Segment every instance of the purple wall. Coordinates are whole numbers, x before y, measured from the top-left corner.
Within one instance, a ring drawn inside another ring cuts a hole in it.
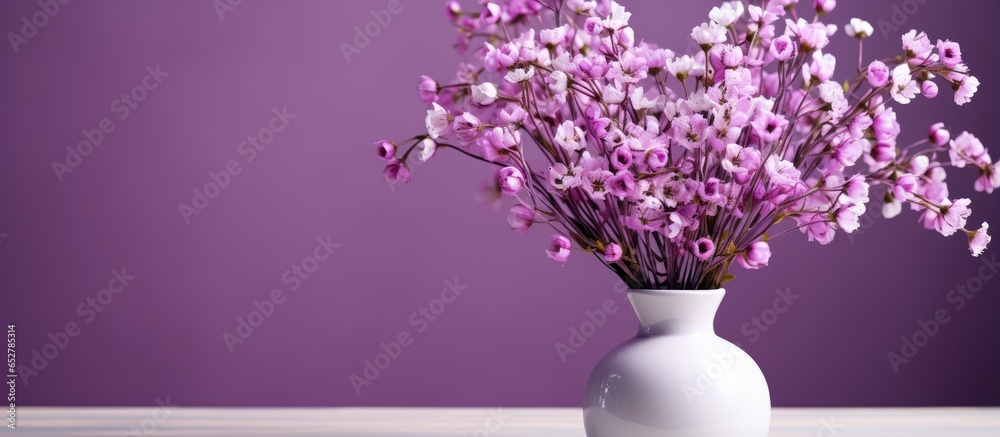
[[[0,83],[4,87],[0,157],[0,324],[16,323],[18,362],[30,367],[33,350],[57,356],[17,388],[22,405],[148,405],[165,396],[178,405],[463,405],[574,406],[580,403],[586,377],[599,357],[634,333],[636,321],[615,290],[615,278],[591,259],[576,255],[562,268],[544,257],[549,232],[539,230],[517,238],[506,228],[505,214],[478,205],[474,194],[489,170],[445,153],[415,170],[413,182],[394,191],[385,184],[370,144],[379,138],[406,138],[422,129],[422,108],[414,89],[419,73],[449,79],[459,58],[449,50],[453,37],[439,1],[401,2],[401,11],[348,63],[340,46],[390,1],[246,1],[220,16],[209,1],[139,2],[106,0],[65,4],[25,45],[0,47]],[[978,285],[983,260],[996,260],[996,247],[979,260],[970,257],[961,236],[947,239],[923,230],[909,210],[893,221],[876,220],[852,240],[841,234],[830,247],[817,246],[796,235],[776,240],[771,268],[751,273],[739,270],[716,321],[719,334],[742,344],[764,368],[777,406],[918,405],[1000,405],[1000,280],[987,281],[960,310],[948,293],[958,284]],[[1000,156],[995,107],[1000,64],[996,60],[995,18],[972,0],[872,2],[842,0],[832,21],[842,24],[855,15],[889,23],[895,8],[918,7],[894,35],[919,26],[935,38],[956,39],[983,85],[972,104],[956,109],[945,89],[938,101],[920,100],[901,111],[907,139],[919,139],[933,120],[974,132]],[[636,34],[677,49],[714,2],[658,3],[631,1]],[[886,358],[941,308],[950,320],[897,373]],[[563,362],[554,347],[611,298],[617,311]],[[349,380],[402,332],[408,345],[358,396]],[[986,219],[1000,227],[997,199],[973,193],[970,173],[952,175],[952,193],[973,198],[975,225]],[[66,162],[66,148],[104,126],[101,143],[70,172],[57,175],[52,162]],[[22,18],[41,10],[35,0],[0,1],[0,31],[20,32]],[[231,353],[224,338],[256,304],[274,311]],[[178,208],[213,179],[229,182],[187,219]],[[856,50],[841,34],[833,51],[841,56],[839,75],[851,70]],[[884,56],[899,45],[877,32],[865,54]],[[788,311],[771,317],[778,289],[799,296]],[[449,304],[438,302],[449,280],[462,293]],[[270,142],[262,151],[240,143],[257,133]],[[114,272],[133,277],[122,290]],[[764,316],[766,332],[747,323]],[[419,310],[429,305],[442,314],[425,316]],[[141,103],[117,100],[131,91]],[[277,118],[272,111],[285,109],[295,117]]]

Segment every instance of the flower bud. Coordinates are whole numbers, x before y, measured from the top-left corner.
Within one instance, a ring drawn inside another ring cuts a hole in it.
[[[612,243],[605,246],[604,257],[605,261],[609,263],[614,263],[621,259],[623,253],[623,249],[619,244]]]
[[[939,122],[934,124],[930,127],[929,138],[928,138],[931,143],[937,146],[943,146],[949,142],[950,138],[950,133],[945,127],[943,123]]]
[[[520,234],[529,229],[532,224],[536,214],[529,208],[519,204],[512,207],[507,219],[508,223],[516,233]]]
[[[491,104],[498,98],[498,92],[496,86],[490,82],[485,82],[481,84],[472,86],[471,91],[473,101],[482,106]]]
[[[499,183],[502,193],[511,196],[515,195],[524,187],[525,181],[524,176],[520,170],[514,167],[505,167],[499,171]]]
[[[375,143],[376,151],[379,158],[383,160],[388,162],[394,160],[395,150],[395,145],[391,141],[383,140]]]
[[[938,87],[935,82],[929,80],[925,80],[921,85],[921,89],[922,93],[925,97],[930,99],[936,97],[938,93]]]

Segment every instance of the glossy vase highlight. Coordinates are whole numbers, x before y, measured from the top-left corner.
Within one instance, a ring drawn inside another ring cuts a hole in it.
[[[724,289],[710,290],[628,290],[628,296],[641,324],[638,336],[608,353],[597,366],[590,377],[584,409],[585,428],[588,437],[767,437],[770,421],[770,396],[764,376],[752,358],[733,344],[717,336],[713,326],[715,314],[725,293]]]

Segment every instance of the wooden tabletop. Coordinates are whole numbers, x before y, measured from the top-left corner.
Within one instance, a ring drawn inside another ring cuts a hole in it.
[[[144,408],[22,407],[18,409],[17,432],[10,435],[69,436],[325,436],[435,437],[455,436],[496,437],[584,437],[580,409],[526,408],[174,408],[169,406]],[[1000,437],[1000,408],[844,409],[809,408],[776,408],[773,412],[771,437]]]

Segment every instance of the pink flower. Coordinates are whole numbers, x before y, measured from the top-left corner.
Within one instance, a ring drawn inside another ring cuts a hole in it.
[[[584,131],[579,127],[575,126],[572,120],[566,120],[556,128],[554,141],[570,154],[586,147]]]
[[[517,168],[508,166],[500,170],[499,175],[499,184],[503,193],[510,196],[516,195],[524,186],[525,182],[525,178],[521,171]]]
[[[957,105],[961,106],[971,101],[972,97],[977,93],[980,82],[975,76],[966,76],[958,83],[958,87],[955,93],[954,99]]]
[[[971,214],[969,199],[951,200],[945,172],[959,166],[975,173],[974,189],[988,193],[1000,188],[1000,166],[972,133],[952,136],[941,122],[930,127],[926,139],[910,144],[892,107],[924,96],[930,99],[951,85],[957,105],[969,102],[979,87],[956,42],[942,41],[932,44],[926,34],[914,30],[902,36],[903,54],[881,53],[867,66],[838,69],[836,57],[824,52],[839,28],[819,18],[836,9],[838,0],[768,0],[751,5],[741,0],[727,0],[690,32],[696,46],[689,56],[661,48],[629,26],[631,14],[614,0],[479,0],[474,8],[464,12],[456,0],[447,2],[447,15],[458,29],[455,47],[466,54],[453,77],[440,82],[420,75],[419,96],[426,105],[425,134],[417,133],[401,146],[385,140],[374,144],[389,183],[410,181],[410,151],[422,162],[432,158],[438,149],[456,147],[456,157],[495,163],[482,191],[496,209],[507,195],[517,201],[506,220],[518,234],[538,221],[558,229],[546,251],[549,258],[565,263],[574,248],[597,255],[617,273],[643,287],[718,287],[719,275],[669,267],[676,259],[728,268],[733,261],[751,270],[768,265],[770,254],[767,232],[789,228],[777,222],[790,217],[808,240],[830,245],[837,233],[858,231],[872,195],[887,218],[900,213],[905,203],[918,213],[923,226],[946,235],[965,232],[974,256],[982,252],[989,240],[987,225],[974,232],[964,227]],[[863,45],[879,26],[854,18],[844,28],[846,43]],[[804,16],[812,5],[815,17]]]
[[[492,2],[488,3],[480,15],[480,20],[485,24],[491,24],[495,23],[500,19],[501,15],[501,10],[500,6]]]
[[[723,65],[728,68],[731,69],[738,67],[743,62],[744,56],[742,49],[739,46],[726,45],[722,46],[721,60]]]
[[[479,136],[481,123],[480,120],[469,112],[465,112],[454,119],[452,130],[457,138],[458,138],[464,146],[475,142]]]
[[[939,122],[934,124],[930,127],[929,138],[928,138],[931,143],[937,146],[943,146],[948,143],[950,139],[950,135],[949,131],[945,128],[944,123]]]
[[[696,258],[703,261],[707,261],[712,258],[715,252],[715,247],[714,242],[710,239],[703,237],[695,241],[689,241],[689,249]]]
[[[814,8],[820,16],[829,13],[835,8],[837,4],[836,0],[814,0]]]
[[[964,198],[956,200],[953,205],[950,200],[944,200],[941,204],[939,211],[932,219],[931,223],[934,229],[944,236],[949,236],[955,233],[959,229],[964,227],[968,218],[971,214],[971,210],[968,207],[971,201]]]
[[[611,164],[614,169],[619,170],[624,170],[629,168],[632,163],[632,152],[626,147],[622,146],[615,149],[611,157]]]
[[[840,207],[837,211],[835,217],[836,222],[839,228],[843,230],[847,233],[851,233],[857,230],[860,226],[858,208],[855,207],[855,204],[850,204]]]
[[[751,122],[754,131],[763,143],[770,143],[778,140],[782,135],[789,122],[780,114],[774,114],[768,111],[763,111],[755,120]]]
[[[810,224],[803,229],[806,234],[809,241],[816,241],[822,245],[827,245],[834,239],[836,230],[832,224],[825,220],[821,220],[817,217],[809,218]]]
[[[854,202],[863,204],[869,202],[869,185],[865,180],[864,176],[859,175],[855,175],[846,181],[843,187],[844,192],[849,199]]]
[[[974,135],[968,132],[963,131],[960,135],[950,142],[949,154],[952,165],[958,168],[964,168],[967,162],[980,162],[986,153],[986,149],[978,138]]]
[[[645,156],[645,161],[650,170],[654,172],[662,169],[668,164],[668,153],[665,147],[656,146],[658,147],[653,147],[646,151]]]
[[[619,244],[611,243],[605,246],[604,258],[606,262],[611,263],[616,262],[621,259],[623,253],[623,249]]]
[[[391,184],[405,183],[409,182],[411,177],[410,172],[406,165],[404,163],[393,158],[387,165],[384,170],[384,174],[385,180]]]
[[[969,239],[969,248],[973,256],[979,256],[986,248],[991,239],[991,238],[988,234],[988,223],[983,222],[981,228],[975,231],[971,231],[968,235]]]
[[[421,101],[428,103],[436,102],[438,99],[438,83],[428,76],[422,75],[418,86],[419,96]]]
[[[497,60],[504,68],[509,68],[515,65],[520,55],[520,50],[516,43],[512,42],[507,42],[500,46],[500,47],[497,51]]]
[[[454,21],[458,19],[462,14],[462,10],[460,5],[457,1],[453,0],[449,0],[446,4],[446,15],[450,21]]]
[[[552,241],[549,247],[546,251],[548,257],[558,262],[565,262],[571,254],[571,241],[566,237],[555,233],[552,237]]]
[[[1000,162],[989,165],[984,165],[981,169],[980,175],[976,180],[974,184],[974,189],[978,192],[985,192],[990,195],[995,189],[1000,188]]]
[[[807,66],[803,66],[803,75],[808,82],[812,77],[821,82],[826,82],[831,79],[834,73],[836,64],[836,58],[831,54],[823,54],[822,51],[815,51],[812,56],[813,60],[811,64]]]
[[[872,127],[877,141],[886,143],[895,141],[900,131],[900,125],[898,124],[896,114],[892,108],[888,108],[875,116]]]
[[[627,170],[621,170],[613,176],[609,177],[606,183],[607,188],[609,193],[619,198],[620,199],[631,198],[635,196],[635,183],[633,174]]]
[[[520,141],[520,132],[515,130],[513,131],[505,128],[495,127],[485,133],[477,142],[482,148],[483,154],[483,158],[492,162],[507,162],[511,160],[511,157],[516,155]]]
[[[853,166],[863,153],[864,149],[864,145],[868,143],[868,140],[864,139],[853,140],[849,138],[843,138],[843,141],[836,145],[835,150],[835,157],[838,162],[846,167]]]
[[[772,183],[779,192],[789,192],[796,184],[800,182],[801,172],[789,161],[781,159],[772,154],[764,163],[764,168]]]
[[[902,36],[903,47],[910,64],[920,65],[928,61],[933,51],[934,47],[927,36],[923,31],[919,33],[915,30],[911,30]]]
[[[786,18],[786,23],[787,27],[786,34],[791,33],[799,37],[800,48],[802,52],[809,52],[823,49],[829,42],[827,26],[819,22],[811,23],[807,22],[805,19],[799,18],[797,22]]]
[[[896,199],[905,200],[909,200],[912,196],[912,194],[916,188],[918,180],[912,173],[906,173],[897,178],[892,189],[892,194]]]
[[[865,135],[866,131],[873,125],[873,119],[867,114],[860,114],[853,119],[849,127],[851,138],[856,139],[862,139]]]
[[[962,63],[962,55],[960,47],[958,43],[947,40],[944,41],[938,40],[937,47],[940,60],[947,68],[954,68]]]
[[[894,161],[897,155],[896,147],[893,143],[883,142],[878,142],[872,149],[870,154],[876,165],[880,167],[885,165]]]
[[[583,189],[593,200],[604,200],[607,193],[607,180],[613,175],[610,171],[599,169],[584,172]]]
[[[724,206],[728,200],[725,194],[723,193],[724,187],[719,179],[713,177],[698,186],[698,194],[701,199],[707,203],[714,204],[718,206]]]
[[[761,158],[760,153],[756,148],[750,147],[742,147],[737,144],[727,144],[724,158],[721,164],[724,170],[732,174],[734,182],[741,185],[748,183],[751,177],[761,165]]]
[[[904,63],[896,67],[892,73],[892,78],[893,84],[890,90],[892,97],[898,102],[902,104],[908,104],[916,95],[920,89],[916,81],[912,79],[911,73],[908,65]]]
[[[520,123],[525,118],[526,112],[520,104],[511,102],[506,105],[499,113],[500,119],[509,124]]]
[[[507,221],[510,226],[517,234],[521,234],[528,230],[533,223],[535,216],[534,210],[523,205],[518,204],[512,207],[508,216]]]
[[[395,145],[391,141],[383,140],[375,143],[376,151],[378,157],[383,160],[389,162],[395,159]]]
[[[773,40],[769,49],[770,54],[778,61],[785,61],[794,57],[797,51],[797,47],[791,40],[789,36],[785,35],[776,38]]]
[[[889,68],[883,62],[876,60],[869,65],[867,73],[867,80],[872,87],[878,88],[888,83],[890,76]]]
[[[758,269],[767,266],[771,255],[769,246],[766,242],[758,241],[751,244],[746,251],[739,253],[736,257],[737,262],[746,269]]]
[[[603,23],[601,19],[596,17],[587,18],[584,24],[584,29],[587,34],[592,35],[598,35],[604,31],[604,27]]]

